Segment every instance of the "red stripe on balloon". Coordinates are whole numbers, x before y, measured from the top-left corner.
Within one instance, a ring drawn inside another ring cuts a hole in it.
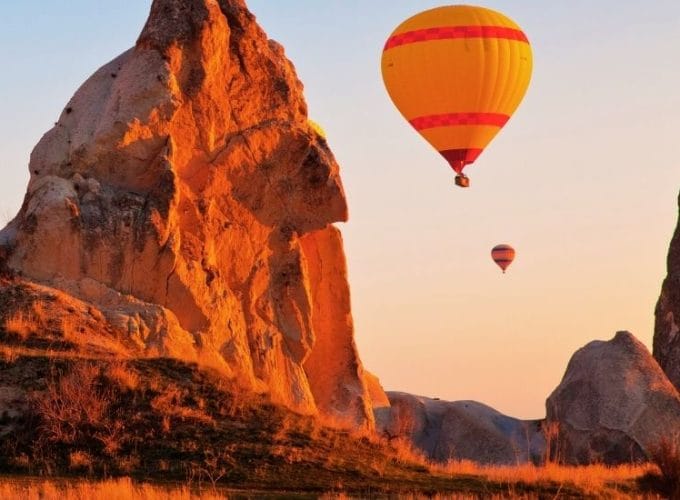
[[[410,124],[417,130],[423,130],[431,128],[447,126],[468,125],[485,125],[503,127],[509,119],[509,115],[497,113],[478,113],[468,112],[466,113],[451,113],[430,115],[419,117],[409,120]]]
[[[465,166],[466,165],[474,162],[483,150],[481,149],[474,149],[470,148],[468,149],[454,149],[439,151],[439,152],[449,163],[455,172],[460,174]]]
[[[452,26],[436,27],[410,31],[394,35],[389,38],[385,45],[384,50],[388,50],[392,48],[404,45],[434,40],[462,39],[469,38],[491,38],[512,40],[529,43],[526,35],[520,30],[512,28],[497,26]]]
[[[462,161],[466,163],[472,163],[479,155],[484,150],[480,149],[453,149],[449,150],[440,151],[440,153],[447,161],[451,162],[458,161]]]

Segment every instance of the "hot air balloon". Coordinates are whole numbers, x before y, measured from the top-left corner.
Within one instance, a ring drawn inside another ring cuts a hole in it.
[[[468,165],[473,163],[508,120],[519,105],[528,87],[532,69],[532,52],[527,38],[518,25],[502,14],[489,9],[471,6],[445,6],[422,12],[408,19],[398,26],[386,42],[382,57],[382,72],[384,83],[393,102],[406,119],[448,162],[456,173],[456,185],[468,188],[469,180],[462,170]]]
[[[502,269],[504,274],[506,270],[513,261],[515,256],[515,251],[513,247],[509,245],[505,244],[501,244],[496,246],[492,249],[491,254],[492,258],[497,265]]]

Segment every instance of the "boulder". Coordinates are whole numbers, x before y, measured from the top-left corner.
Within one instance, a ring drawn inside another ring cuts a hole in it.
[[[524,421],[507,416],[486,405],[473,401],[459,401],[451,402],[398,392],[387,392],[391,406],[388,414],[378,413],[378,421],[381,431],[390,439],[403,439],[432,460],[445,463],[451,460],[468,460],[483,464],[510,465],[531,461],[539,462],[543,459],[545,446],[541,421]]]
[[[566,462],[582,464],[598,462],[613,464],[644,460],[653,449],[665,438],[673,436],[680,426],[680,396],[659,365],[646,348],[630,332],[620,331],[610,341],[593,341],[577,351],[571,359],[561,382],[546,402],[548,423],[556,423],[559,428],[556,455]]]

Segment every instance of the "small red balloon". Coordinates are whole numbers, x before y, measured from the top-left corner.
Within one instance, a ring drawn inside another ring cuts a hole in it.
[[[492,249],[491,254],[492,258],[497,265],[502,269],[504,274],[506,270],[513,261],[515,257],[515,251],[513,247],[509,245],[505,244],[501,244],[496,246]]]

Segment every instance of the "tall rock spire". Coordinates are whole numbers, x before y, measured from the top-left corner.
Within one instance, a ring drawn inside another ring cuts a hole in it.
[[[280,45],[268,39],[241,0],[155,0],[137,45],[96,71],[73,96],[53,129],[47,132],[31,154],[29,187],[20,213],[1,234],[5,267],[23,284],[27,307],[39,308],[42,299],[35,286],[62,298],[50,304],[56,319],[70,315],[58,305],[72,301],[101,318],[100,325],[75,332],[63,326],[63,335],[81,345],[103,337],[129,355],[172,356],[213,366],[256,390],[269,391],[276,400],[302,412],[320,413],[350,425],[372,426],[373,419],[361,363],[355,346],[342,241],[332,222],[347,220],[347,208],[337,164],[325,140],[309,124],[301,84]]]

